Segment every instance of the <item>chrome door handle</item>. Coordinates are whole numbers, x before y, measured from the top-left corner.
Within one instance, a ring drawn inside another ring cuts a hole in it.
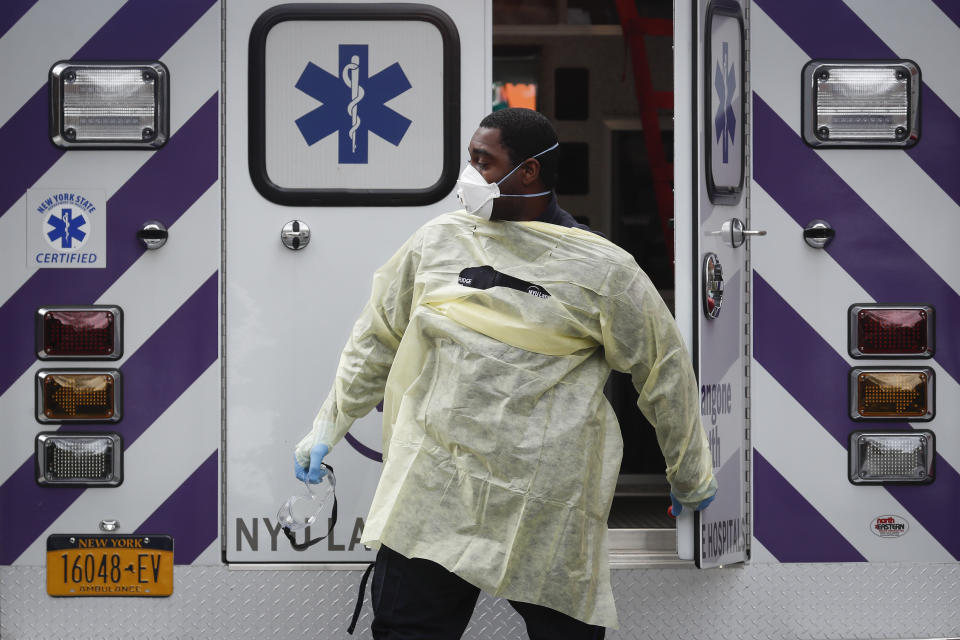
[[[817,249],[823,249],[834,239],[836,232],[828,222],[819,219],[815,219],[806,226],[803,232],[803,236],[806,243],[810,246]]]
[[[296,251],[304,248],[309,244],[311,235],[309,227],[305,222],[298,220],[293,220],[286,223],[281,232],[281,241],[288,249]]]
[[[764,236],[768,233],[764,230],[756,230],[746,229],[742,221],[737,218],[733,218],[723,223],[719,232],[713,232],[713,235],[720,235],[725,243],[734,248],[739,247],[743,245],[747,236]]]

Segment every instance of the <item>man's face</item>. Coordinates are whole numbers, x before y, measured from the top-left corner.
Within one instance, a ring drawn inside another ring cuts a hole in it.
[[[489,183],[495,183],[504,177],[512,168],[508,151],[502,144],[500,130],[493,128],[478,128],[472,138],[468,147],[470,163],[483,177]]]
[[[475,132],[468,146],[470,163],[488,183],[495,183],[501,180],[514,168],[507,149],[501,142],[501,134],[499,129],[481,127]],[[493,203],[491,219],[514,219],[521,204],[522,198],[496,198]],[[500,187],[502,193],[515,193],[522,189],[523,167],[508,178]]]

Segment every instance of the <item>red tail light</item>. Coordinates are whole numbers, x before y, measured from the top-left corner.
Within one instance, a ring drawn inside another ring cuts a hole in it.
[[[854,357],[901,357],[926,358],[933,356],[934,346],[933,324],[934,312],[930,306],[854,305],[850,311],[850,354]]]
[[[117,306],[82,307],[46,307],[38,310],[37,319],[37,354],[40,359],[84,359],[111,360],[120,358],[122,354],[122,312]]]

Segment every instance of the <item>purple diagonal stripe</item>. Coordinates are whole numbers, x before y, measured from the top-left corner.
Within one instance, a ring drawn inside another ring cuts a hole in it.
[[[960,4],[955,0],[933,0],[934,4],[942,10],[956,26],[960,27]]]
[[[120,368],[123,375],[124,413],[118,428],[123,437],[125,447],[129,447],[153,422],[159,414],[155,409],[169,407],[217,357],[217,274],[213,273],[191,296]],[[86,427],[78,425],[61,425],[61,430],[83,431]]]
[[[848,185],[826,164],[818,153],[805,145],[797,134],[755,92],[753,102],[755,166],[753,179],[802,227],[815,217],[829,220],[836,230],[836,238],[826,250],[877,302],[912,301],[935,306],[939,327],[956,327],[960,321],[960,296]],[[940,330],[937,336],[936,361],[956,380],[960,381],[960,332]]]
[[[218,452],[214,451],[147,519],[136,530],[136,534],[160,534],[174,536],[174,564],[191,564],[218,536],[217,520],[218,508]]]
[[[116,429],[123,438],[126,449],[217,359],[217,274],[215,273],[121,366],[124,384],[124,419],[115,425],[105,425],[93,428]],[[10,564],[79,497],[83,489],[45,488],[37,486],[34,476],[35,456],[31,455],[0,487],[0,512],[6,515],[0,521],[0,564]],[[61,431],[87,431],[92,425],[63,425]],[[22,519],[10,517],[6,514],[30,514],[30,526],[23,526]],[[135,469],[128,469],[124,473],[136,473]]]
[[[755,519],[754,535],[779,562],[863,562],[867,560],[774,468],[755,448],[753,455],[753,476]]]
[[[49,101],[47,89],[44,87],[36,92],[0,129],[0,147],[3,151],[3,159],[0,163],[5,179],[0,182],[0,217],[6,214],[17,200],[60,158],[64,151],[52,145],[48,136]]]
[[[960,120],[945,102],[930,89],[925,83],[921,88],[921,141],[905,152],[955,201],[960,205],[960,174],[956,169],[956,151],[960,141]]]
[[[756,4],[799,46],[813,59],[836,58],[861,59],[892,59],[900,57],[892,50],[841,0],[812,0],[805,2],[786,2],[782,0],[760,0]],[[960,119],[941,98],[934,93],[927,84],[922,84],[920,102],[921,138],[918,144],[906,152],[956,203],[960,204],[960,173],[956,169],[955,154],[960,141]],[[902,52],[908,59],[910,52]],[[811,19],[815,15],[824,19]],[[950,0],[953,5],[959,4],[954,0]]]
[[[157,59],[191,28],[196,21],[214,4],[216,0],[164,0],[161,9],[154,0],[129,0],[112,17],[75,55],[75,59],[88,60],[114,59],[153,60]]]
[[[807,0],[803,2],[784,2],[780,0],[755,0],[754,4],[758,5],[786,34],[812,58],[888,59],[897,57],[884,42],[841,0]],[[820,19],[810,19],[817,15]]]
[[[5,356],[0,363],[0,394],[4,393],[35,361],[33,350],[33,317],[37,308],[46,304],[92,304],[125,272],[146,249],[136,238],[136,233],[143,221],[153,218],[162,221],[169,227],[217,180],[218,138],[218,99],[215,93],[171,138],[166,147],[155,153],[107,202],[107,245],[108,267],[104,269],[38,269],[0,308],[0,333],[3,337]]]
[[[130,0],[70,58],[77,60],[158,60],[212,5],[215,0],[171,0],[164,2],[161,10],[153,0]],[[39,90],[0,129],[0,147],[3,151],[3,160],[0,164],[4,178],[0,183],[0,217],[7,213],[20,196],[55,163],[64,151],[53,146],[49,139],[48,129],[49,107],[47,86],[40,86]],[[38,78],[38,84],[42,85],[47,78]]]
[[[852,422],[849,417],[848,381],[850,368],[846,361],[780,296],[755,269],[753,273],[754,327],[754,357],[777,381],[793,397],[839,442],[846,447],[850,431],[863,427]],[[870,424],[870,429],[910,429],[907,422],[885,423]]]
[[[861,429],[911,429],[909,423],[854,423],[849,417],[848,390],[849,364],[754,270],[754,355],[757,362],[831,435],[847,449],[850,432]],[[938,453],[936,459],[936,481],[930,485],[886,487],[887,491],[909,511],[955,558],[960,559],[960,538],[956,534],[960,521],[958,511],[942,506],[960,504],[960,474]]]
[[[36,4],[37,0],[4,0],[3,9],[0,13],[0,38],[2,38],[10,28],[14,26],[32,6]]]

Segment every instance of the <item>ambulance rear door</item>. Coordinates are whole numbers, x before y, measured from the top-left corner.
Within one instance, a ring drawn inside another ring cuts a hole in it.
[[[693,316],[691,349],[698,367],[702,422],[708,438],[714,471],[720,488],[714,502],[705,511],[681,516],[678,521],[678,552],[682,558],[694,558],[698,567],[705,568],[744,562],[749,558],[748,451],[748,374],[749,248],[751,235],[748,204],[749,164],[746,156],[747,34],[744,6],[734,0],[699,0],[693,8],[676,4],[676,108],[677,131],[685,124],[685,132],[677,134],[676,192],[677,196],[678,278],[686,272],[688,282],[696,283],[686,304]]]
[[[232,563],[355,562],[373,558],[358,542],[381,468],[381,413],[375,411],[358,422],[327,458],[337,475],[338,523],[328,539],[304,552],[294,551],[279,528],[277,509],[289,495],[304,488],[294,478],[294,446],[306,433],[332,385],[341,350],[370,293],[373,274],[419,226],[439,214],[459,208],[453,188],[466,160],[466,144],[490,104],[490,3],[440,0],[431,4],[324,3],[279,5],[264,1],[229,3],[226,12],[226,190],[225,239],[226,449],[225,560]],[[308,533],[313,537],[327,534],[329,511]]]

